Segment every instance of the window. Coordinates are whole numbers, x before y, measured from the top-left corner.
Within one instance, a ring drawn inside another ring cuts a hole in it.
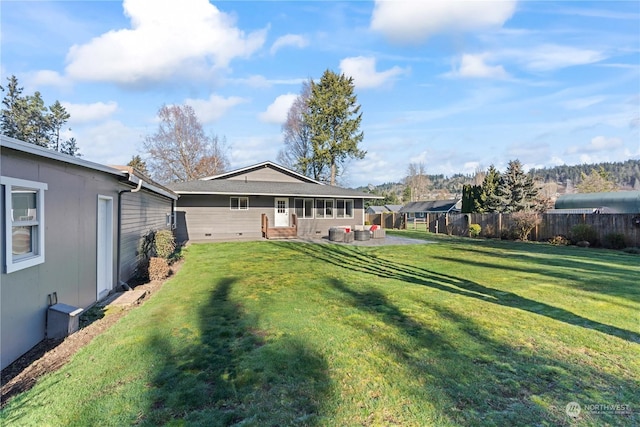
[[[353,218],[353,210],[354,204],[353,200],[345,200],[338,199],[336,202],[336,218]]]
[[[313,199],[294,199],[295,211],[297,218],[313,218]]]
[[[333,215],[334,207],[334,200],[330,199],[316,199],[316,218],[333,218],[334,214]]]
[[[0,182],[4,187],[5,229],[5,262],[6,274],[40,264],[44,262],[44,191],[48,189],[48,184],[7,177],[1,177]]]
[[[230,200],[230,209],[233,210],[248,210],[248,197],[231,197]]]

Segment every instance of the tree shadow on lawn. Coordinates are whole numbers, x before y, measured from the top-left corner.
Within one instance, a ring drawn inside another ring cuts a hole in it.
[[[593,257],[593,262],[570,253],[564,247],[556,248],[551,248],[547,246],[530,244],[525,253],[513,248],[507,248],[498,254],[490,248],[466,248],[454,247],[455,250],[476,253],[482,256],[496,258],[496,262],[485,263],[466,259],[449,258],[434,256],[433,258],[449,261],[462,262],[482,267],[495,268],[523,272],[531,272],[576,281],[575,287],[586,290],[620,297],[640,303],[640,267],[637,263],[640,259],[636,256],[628,254],[630,263],[626,268],[605,263],[610,256],[613,261],[620,262],[625,255],[616,253],[614,257],[602,250],[582,249],[584,251],[592,251],[588,255]],[[527,266],[520,267],[500,261],[506,258]],[[621,282],[621,286],[610,286],[615,281]],[[595,276],[587,281],[588,276]],[[608,286],[601,286],[604,282]]]
[[[163,425],[172,420],[179,420],[188,424],[205,426],[237,424],[267,426],[298,424],[310,426],[317,424],[324,397],[329,389],[326,362],[320,354],[294,337],[286,336],[270,339],[267,333],[256,328],[256,323],[229,294],[236,278],[226,278],[219,281],[212,290],[208,302],[200,307],[199,343],[181,346],[180,341],[193,343],[193,331],[186,329],[174,332],[172,337],[156,333],[150,343],[158,358],[157,373],[151,385],[153,406],[149,408],[142,424]],[[189,339],[180,340],[180,334]]]
[[[516,294],[487,287],[458,277],[383,259],[365,251],[360,248],[331,244],[320,245],[316,244],[280,242],[279,244],[292,250],[304,252],[313,258],[319,259],[342,268],[369,274],[380,277],[426,286],[443,291],[481,300],[487,302],[526,311],[572,325],[594,330],[623,339],[632,343],[640,343],[640,334],[625,329],[591,320],[564,309],[523,297]]]
[[[412,401],[424,401],[434,405],[443,416],[463,425],[571,425],[582,420],[589,425],[633,425],[639,414],[617,415],[613,414],[593,415],[585,413],[574,419],[567,416],[565,410],[567,403],[577,401],[585,405],[614,401],[619,404],[634,404],[633,395],[640,386],[640,381],[621,379],[590,366],[573,364],[543,356],[537,349],[522,349],[494,340],[484,332],[470,319],[436,304],[424,301],[425,310],[431,310],[448,325],[433,331],[404,313],[378,290],[364,286],[351,287],[337,279],[328,279],[329,285],[340,293],[347,304],[378,319],[398,332],[402,339],[395,339],[388,333],[381,332],[379,328],[366,327],[352,317],[344,320],[386,347],[385,357],[395,358],[407,371],[407,377],[420,379],[422,386],[404,390]]]

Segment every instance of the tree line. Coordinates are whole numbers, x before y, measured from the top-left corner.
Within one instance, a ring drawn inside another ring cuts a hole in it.
[[[71,116],[57,99],[51,106],[46,106],[40,92],[36,91],[33,95],[23,95],[24,88],[20,86],[17,77],[13,75],[7,78],[8,82],[6,87],[0,85],[0,90],[6,93],[3,97],[0,127],[2,134],[7,136],[73,156],[80,156],[79,148],[74,137],[65,140],[61,140],[63,129]]]

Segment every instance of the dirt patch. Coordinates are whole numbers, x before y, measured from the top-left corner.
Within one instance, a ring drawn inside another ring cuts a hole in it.
[[[55,371],[67,363],[78,350],[88,344],[95,337],[108,329],[131,310],[143,303],[156,291],[161,287],[164,281],[155,280],[135,287],[135,289],[147,290],[145,297],[138,302],[138,304],[106,310],[96,307],[89,310],[86,314],[82,314],[80,320],[80,329],[75,333],[63,339],[45,339],[0,372],[0,408],[4,407],[10,399],[34,386],[39,378],[45,374]],[[172,275],[176,273],[182,265],[182,260],[171,266]]]

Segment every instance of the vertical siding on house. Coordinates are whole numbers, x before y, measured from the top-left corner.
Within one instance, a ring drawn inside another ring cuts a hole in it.
[[[166,215],[171,213],[171,200],[162,196],[144,190],[134,193],[128,192],[122,194],[121,207],[121,261],[120,280],[126,281],[134,276],[142,255],[140,250],[143,237],[152,230],[170,229],[166,222]]]

